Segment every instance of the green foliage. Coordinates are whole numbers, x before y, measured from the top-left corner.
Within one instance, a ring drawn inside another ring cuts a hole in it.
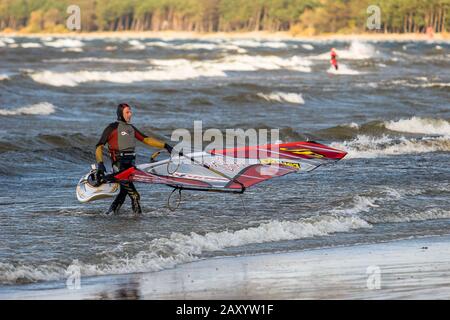
[[[68,6],[74,4],[80,6],[82,15],[82,27],[84,31],[105,30],[174,30],[210,32],[223,31],[247,31],[264,30],[268,31],[307,30],[312,30],[316,33],[337,32],[366,32],[367,6],[374,4],[381,7],[382,32],[424,32],[428,26],[439,32],[449,29],[450,0],[0,0],[0,29],[22,29],[27,27],[35,32],[41,29],[50,29],[64,25],[64,20],[67,16],[66,10]]]

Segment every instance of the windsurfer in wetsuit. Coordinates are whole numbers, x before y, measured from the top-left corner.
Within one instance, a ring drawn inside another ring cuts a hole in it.
[[[106,171],[103,161],[103,147],[107,143],[111,159],[114,172],[118,172],[129,168],[135,165],[135,152],[136,140],[140,141],[149,146],[161,149],[164,148],[171,152],[173,148],[168,144],[156,139],[147,136],[142,133],[132,125],[130,123],[132,115],[131,107],[127,104],[123,103],[118,105],[117,112],[117,121],[107,126],[96,146],[97,175],[102,176]],[[127,195],[131,198],[133,212],[140,215],[142,212],[140,205],[140,196],[132,182],[128,181],[120,181],[120,191],[108,210],[105,214],[117,213],[124,202]]]
[[[331,51],[331,58],[330,62],[333,67],[334,67],[336,71],[338,70],[337,55],[336,50],[335,52],[335,48],[332,48]]]

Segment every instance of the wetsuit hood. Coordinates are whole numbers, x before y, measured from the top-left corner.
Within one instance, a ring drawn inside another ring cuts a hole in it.
[[[118,105],[117,110],[117,120],[120,121],[126,122],[123,116],[123,110],[128,107],[129,108],[131,108],[128,104],[124,103],[122,103]]]

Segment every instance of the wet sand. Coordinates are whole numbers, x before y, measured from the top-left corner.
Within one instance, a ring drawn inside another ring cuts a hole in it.
[[[404,240],[386,243],[322,249],[308,251],[235,257],[214,258],[181,265],[176,268],[153,273],[81,278],[81,289],[66,289],[65,283],[59,282],[0,288],[0,299],[446,299],[450,298],[450,236],[443,236],[410,240]]]

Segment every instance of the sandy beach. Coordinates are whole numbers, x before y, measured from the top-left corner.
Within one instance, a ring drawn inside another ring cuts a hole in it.
[[[86,278],[81,280],[81,289],[68,290],[62,282],[36,284],[19,287],[12,287],[1,289],[0,299],[448,299],[450,295],[450,236],[444,236],[347,247],[329,248],[298,252],[208,259],[182,265],[172,269],[151,273]]]
[[[232,32],[226,33],[222,32],[212,33],[185,32],[177,31],[144,31],[140,32],[132,31],[124,31],[120,32],[90,32],[46,33],[30,33],[8,32],[0,32],[0,36],[10,37],[39,38],[55,37],[56,38],[67,38],[65,37],[93,39],[100,38],[106,39],[109,38],[136,38],[149,39],[153,38],[162,39],[196,39],[200,40],[217,39],[242,39],[269,40],[287,40],[310,41],[323,41],[332,40],[349,41],[353,40],[368,41],[430,41],[434,40],[441,41],[450,39],[450,34],[446,33],[434,34],[432,38],[425,34],[417,33],[391,34],[379,33],[349,34],[336,34],[306,35],[294,35],[289,32],[266,32],[262,31],[256,32]]]

